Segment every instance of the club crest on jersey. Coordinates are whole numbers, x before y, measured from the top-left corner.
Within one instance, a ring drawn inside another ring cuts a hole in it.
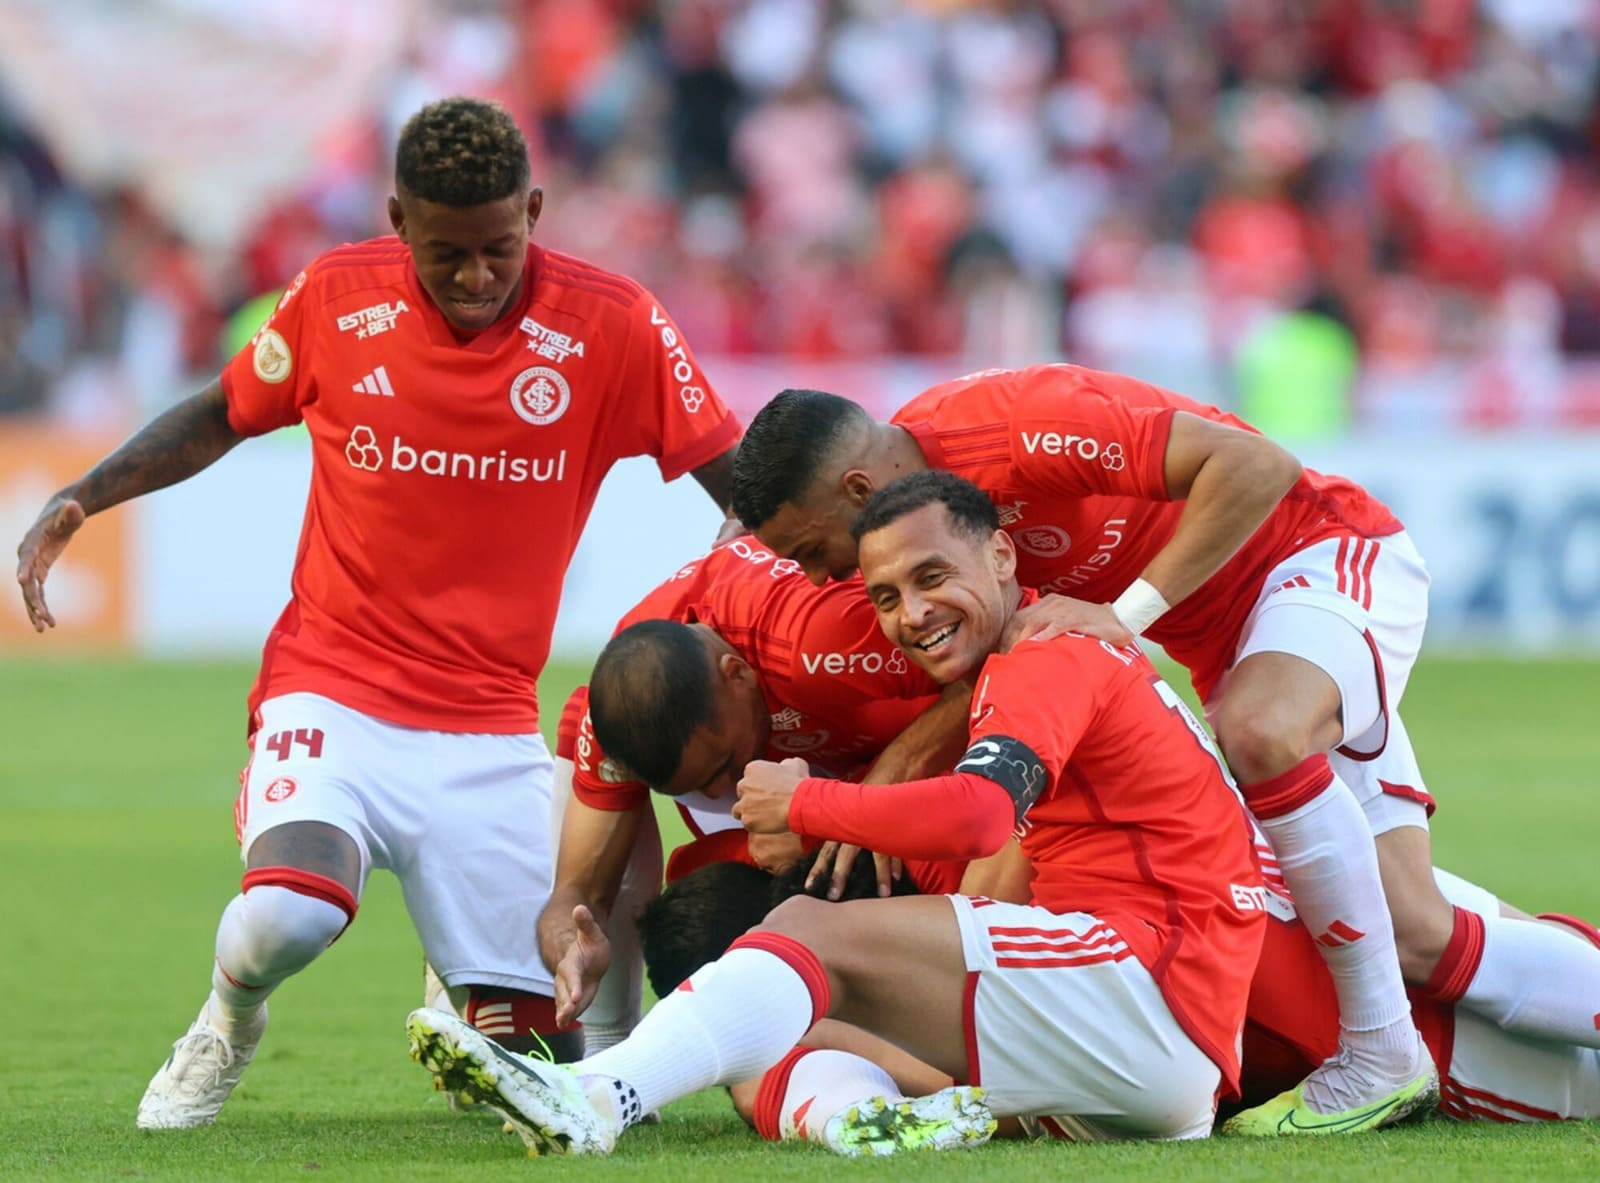
[[[377,304],[337,318],[337,327],[342,332],[354,331],[359,340],[385,333],[393,328],[399,315],[410,310],[404,300]]]
[[[286,341],[279,332],[271,328],[264,328],[256,335],[252,361],[255,374],[264,382],[275,384],[281,383],[289,377],[292,369],[292,356]]]
[[[275,803],[285,801],[297,791],[297,782],[291,777],[280,777],[275,779],[268,785],[263,794],[265,801]]]
[[[1043,558],[1056,558],[1067,553],[1071,547],[1071,537],[1064,529],[1053,525],[1037,525],[1014,531],[1013,539],[1018,549],[1033,556]]]
[[[520,329],[530,337],[526,347],[538,356],[561,363],[570,356],[585,357],[585,345],[584,341],[576,341],[567,334],[558,332],[528,316],[521,321]]]
[[[789,733],[773,735],[770,740],[773,747],[788,753],[798,753],[814,750],[827,742],[830,733],[826,731],[810,731],[812,732]]]
[[[518,416],[532,425],[543,426],[555,422],[567,411],[571,400],[570,387],[565,377],[557,371],[545,366],[536,366],[524,370],[517,375],[510,388],[511,406]]]

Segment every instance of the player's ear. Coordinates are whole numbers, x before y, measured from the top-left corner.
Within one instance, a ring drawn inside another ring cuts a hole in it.
[[[857,509],[861,508],[870,498],[875,490],[874,482],[866,472],[860,469],[850,469],[844,473],[841,479],[841,488],[847,500]]]
[[[527,227],[530,234],[533,230],[542,211],[543,192],[540,187],[535,186],[529,192],[527,207]]]
[[[725,680],[736,685],[754,685],[756,681],[754,670],[741,656],[731,652],[724,652],[717,659],[718,674]]]
[[[1001,584],[1007,583],[1015,576],[1017,563],[1015,547],[1009,535],[1002,530],[996,530],[990,538],[990,555],[996,577]]]
[[[392,195],[388,198],[387,207],[388,215],[391,226],[402,242],[408,242],[407,237],[404,211],[398,196]]]

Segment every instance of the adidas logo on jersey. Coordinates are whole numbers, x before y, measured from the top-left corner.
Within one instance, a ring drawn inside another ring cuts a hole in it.
[[[352,385],[352,390],[356,392],[389,397],[395,397],[395,393],[384,366],[380,365],[357,382]]]

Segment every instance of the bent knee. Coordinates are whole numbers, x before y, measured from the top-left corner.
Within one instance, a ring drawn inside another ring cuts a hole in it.
[[[1312,736],[1312,729],[1301,721],[1264,711],[1232,713],[1225,709],[1218,716],[1216,730],[1218,743],[1235,778],[1245,785],[1268,780],[1285,772],[1320,750]]]
[[[1435,891],[1431,900],[1394,898],[1390,902],[1396,945],[1403,976],[1410,984],[1419,985],[1426,983],[1446,950],[1454,930],[1456,909]]]
[[[770,912],[755,930],[778,933],[791,938],[817,951],[818,944],[826,940],[830,917],[838,916],[838,905],[806,895],[795,895],[785,900]]]
[[[250,944],[257,956],[268,962],[308,962],[329,946],[343,931],[352,916],[344,908],[280,885],[262,884],[249,888],[245,895],[249,910],[247,920]]]

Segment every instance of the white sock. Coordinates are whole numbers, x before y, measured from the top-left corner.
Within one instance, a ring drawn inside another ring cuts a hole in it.
[[[831,1116],[862,1100],[882,1096],[898,1100],[902,1095],[892,1076],[876,1063],[852,1053],[829,1049],[797,1049],[792,1058],[787,1056],[764,1075],[755,1105],[755,1125],[763,1137],[776,1141],[824,1141],[822,1132]]]
[[[1495,915],[1484,917],[1483,956],[1458,1004],[1512,1033],[1600,1049],[1600,949],[1550,925]]]
[[[615,1107],[625,1124],[699,1089],[754,1079],[783,1057],[813,1023],[819,1004],[807,979],[787,958],[765,948],[735,946],[719,960],[703,967],[649,1011],[628,1039],[574,1065],[582,1077],[601,1076],[617,1082]],[[815,958],[795,941],[787,941],[815,963]]]
[[[254,1020],[271,992],[283,981],[309,964],[342,932],[349,918],[344,910],[328,902],[280,886],[265,884],[252,887],[234,898],[224,910],[217,933],[212,981],[216,1007],[225,1034]]]
[[[1416,1036],[1395,947],[1394,929],[1380,880],[1376,850],[1366,817],[1350,790],[1337,777],[1311,801],[1281,816],[1257,820],[1271,841],[1300,915],[1317,944],[1335,984],[1342,1030],[1380,1055],[1390,1052],[1406,1060],[1416,1055]]]

